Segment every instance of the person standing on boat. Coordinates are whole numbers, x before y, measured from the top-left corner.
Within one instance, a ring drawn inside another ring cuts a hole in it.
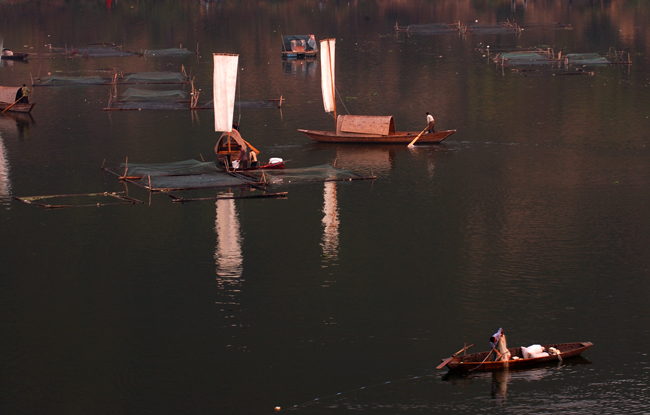
[[[247,168],[248,166],[248,156],[246,147],[242,145],[241,148],[240,153],[239,164],[241,169]]]
[[[24,83],[21,89],[22,97],[20,101],[20,103],[30,104],[29,103],[29,94],[31,91]]]
[[[505,361],[510,360],[510,352],[508,351],[506,339],[503,329],[499,328],[497,332],[490,337],[490,344],[491,348],[495,353],[494,357],[494,361]]]
[[[428,112],[426,112],[427,118],[428,127],[427,128],[427,133],[435,133],[435,128],[434,130],[435,125],[435,121],[433,116]]]

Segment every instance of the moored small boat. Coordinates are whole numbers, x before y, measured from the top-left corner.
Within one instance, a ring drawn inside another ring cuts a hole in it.
[[[26,53],[14,52],[7,48],[4,48],[1,53],[0,56],[1,59],[6,60],[22,61],[27,60],[28,54],[29,53]]]
[[[530,367],[554,361],[559,361],[573,357],[579,356],[586,350],[594,345],[590,342],[578,342],[574,343],[559,343],[542,345],[547,352],[542,353],[533,357],[525,357],[521,347],[516,347],[508,349],[511,354],[510,360],[491,361],[491,351],[462,355],[459,354],[443,360],[449,360],[445,365],[438,366],[438,368],[447,367],[451,371],[493,371],[507,369],[516,369]],[[558,350],[556,353],[548,352],[554,349]]]
[[[315,58],[317,56],[318,50],[314,35],[283,35],[282,38],[283,43],[282,46],[282,55],[283,59]]]

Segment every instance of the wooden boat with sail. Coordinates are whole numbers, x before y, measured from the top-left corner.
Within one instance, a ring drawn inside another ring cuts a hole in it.
[[[424,134],[424,132],[414,131],[396,131],[393,116],[376,116],[342,115],[337,116],[335,101],[335,39],[325,39],[320,42],[321,70],[321,85],[325,112],[333,112],[336,123],[336,131],[330,131],[299,129],[297,130],[315,141],[335,143],[403,144],[410,144],[418,136],[417,143],[439,143],[457,130],[447,130]]]
[[[23,113],[30,113],[35,104],[33,103],[28,103],[18,102],[22,97],[22,87],[8,87],[0,86],[0,111],[8,111]]]
[[[551,362],[555,362],[574,357],[579,356],[586,350],[594,345],[590,342],[578,342],[574,343],[559,343],[542,345],[546,352],[529,355],[524,351],[522,347],[516,347],[508,349],[511,354],[511,359],[504,361],[492,361],[491,351],[488,351],[464,355],[456,354],[449,358],[443,359],[437,369],[441,369],[446,366],[451,371],[494,371],[508,369],[516,369],[532,367]]]
[[[324,131],[299,129],[299,131],[316,141],[322,142],[341,143],[368,143],[391,144],[408,144],[421,133],[418,131],[395,131],[395,124],[392,116],[363,116],[339,115],[337,118],[337,127],[336,131]],[[427,134],[420,135],[417,143],[439,143],[457,130],[446,130]]]
[[[257,162],[257,156],[260,152],[240,136],[238,129],[234,128],[233,121],[238,62],[238,55],[214,53],[213,95],[215,124],[215,132],[223,132],[215,146],[214,150],[220,165],[224,166],[228,170],[246,170],[262,168],[284,168],[284,160],[277,158],[262,166]]]

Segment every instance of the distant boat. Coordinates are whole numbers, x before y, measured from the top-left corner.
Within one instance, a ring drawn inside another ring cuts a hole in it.
[[[318,50],[314,35],[283,35],[282,38],[283,42],[282,47],[282,55],[283,59],[315,58],[317,56]]]
[[[33,103],[29,103],[16,102],[22,98],[22,94],[21,87],[10,87],[0,86],[0,111],[10,111],[24,113],[30,113],[35,104]]]
[[[508,349],[511,354],[511,359],[506,361],[491,361],[490,351],[464,355],[457,354],[450,358],[444,359],[437,369],[441,369],[446,366],[451,371],[493,371],[507,369],[517,369],[535,366],[550,362],[559,361],[580,355],[586,350],[594,345],[590,342],[579,342],[575,343],[563,343],[542,345],[547,352],[552,348],[558,349],[559,353],[555,354],[545,352],[531,357],[525,358],[521,347],[510,348]]]
[[[333,112],[336,120],[336,131],[330,131],[297,129],[313,140],[321,142],[340,143],[409,144],[418,136],[418,143],[439,143],[457,130],[446,130],[433,133],[423,134],[417,131],[396,131],[393,116],[368,116],[336,115],[335,94],[335,39],[326,39],[321,41],[321,82],[324,107],[326,112]]]
[[[9,60],[22,61],[27,60],[28,54],[29,53],[24,53],[14,52],[7,48],[3,48],[1,55],[0,53],[0,58],[4,60]]]

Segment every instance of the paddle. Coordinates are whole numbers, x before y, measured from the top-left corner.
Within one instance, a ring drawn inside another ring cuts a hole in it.
[[[245,140],[242,137],[242,142],[243,140],[245,144],[252,150],[256,153],[258,154],[261,152],[258,150]]]
[[[23,98],[21,97],[12,104],[3,110],[2,113],[3,113],[8,110],[16,104]]]
[[[436,368],[437,369],[441,369],[445,366],[459,354],[464,351],[473,346],[474,346],[474,344],[470,344],[472,345],[467,346],[455,353],[451,356],[443,360]]]
[[[428,128],[428,125],[421,133],[417,135],[415,139],[410,142],[407,147],[410,148],[411,148],[415,145],[414,144],[420,137]]]

